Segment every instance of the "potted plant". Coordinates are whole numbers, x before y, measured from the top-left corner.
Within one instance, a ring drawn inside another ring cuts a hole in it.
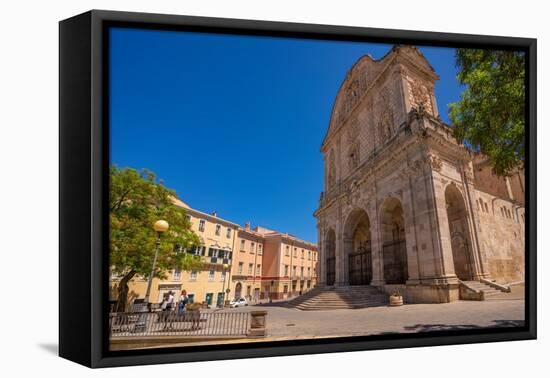
[[[389,300],[390,307],[391,306],[399,306],[403,305],[403,298],[399,291],[397,290],[396,290],[390,295]]]

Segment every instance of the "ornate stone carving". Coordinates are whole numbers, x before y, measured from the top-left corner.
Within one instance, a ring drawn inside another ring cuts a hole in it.
[[[410,168],[405,168],[400,171],[399,170],[398,176],[400,180],[406,180],[408,179],[411,172]]]
[[[440,172],[442,168],[442,160],[436,155],[432,154],[428,154],[428,162],[433,170]]]
[[[430,90],[423,84],[420,81],[412,79],[411,77],[408,77],[407,80],[409,87],[409,100],[412,108],[416,108],[420,111],[425,112],[432,114],[431,107],[431,97]]]
[[[474,174],[470,166],[466,165],[465,167],[464,165],[464,177],[465,181],[469,183],[473,183],[474,181]]]
[[[418,108],[421,105],[425,105],[429,101],[429,97],[428,92],[425,86],[416,81],[412,81],[411,88],[412,95],[414,101]]]
[[[420,159],[413,161],[410,165],[410,169],[412,174],[416,176],[417,174],[422,172],[423,168],[423,161],[422,161]]]

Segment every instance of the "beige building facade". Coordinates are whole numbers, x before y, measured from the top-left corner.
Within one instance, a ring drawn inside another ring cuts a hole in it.
[[[201,271],[185,271],[173,270],[163,279],[153,278],[150,297],[150,303],[161,303],[165,293],[172,291],[177,302],[179,300],[182,290],[186,291],[188,296],[191,301],[202,303],[204,302],[211,306],[221,305],[227,296],[226,291],[229,285],[230,273],[238,233],[239,225],[221,218],[214,213],[210,214],[193,209],[179,200],[175,200],[176,205],[184,208],[191,224],[191,229],[199,236],[202,246],[186,252],[201,256],[204,266]],[[148,282],[141,277],[136,276],[129,283],[129,307],[135,298],[144,298]],[[112,288],[116,285],[118,279],[112,278]]]
[[[414,47],[396,46],[379,61],[366,56],[358,60],[348,73],[336,97],[327,133],[321,147],[325,169],[324,189],[316,212],[320,250],[319,267],[319,284],[324,286],[373,285],[389,293],[399,289],[407,302],[428,303],[448,302],[459,299],[459,283],[484,279],[507,283],[524,280],[525,236],[524,180],[522,171],[508,179],[493,176],[485,158],[471,152],[453,138],[451,129],[440,120],[434,89],[438,76],[423,55]]]

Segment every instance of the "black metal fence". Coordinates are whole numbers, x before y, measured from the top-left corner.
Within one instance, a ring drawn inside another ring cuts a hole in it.
[[[189,311],[179,314],[174,311],[166,311],[162,312],[124,313],[114,313],[110,314],[109,323],[109,328],[111,337],[122,337],[167,336],[245,336],[249,333],[250,319],[250,313],[246,312],[209,312]]]

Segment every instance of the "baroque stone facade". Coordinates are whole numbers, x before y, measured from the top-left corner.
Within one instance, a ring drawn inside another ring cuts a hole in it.
[[[364,55],[349,71],[337,95],[331,116],[329,128],[321,147],[325,164],[325,179],[319,207],[315,214],[318,220],[319,255],[319,285],[375,285],[388,292],[399,290],[408,302],[449,302],[459,298],[459,281],[491,279],[501,282],[521,281],[524,277],[524,184],[522,171],[509,179],[493,176],[485,159],[471,152],[453,138],[451,129],[439,119],[434,87],[438,76],[418,49],[407,46],[396,46],[379,61]]]

